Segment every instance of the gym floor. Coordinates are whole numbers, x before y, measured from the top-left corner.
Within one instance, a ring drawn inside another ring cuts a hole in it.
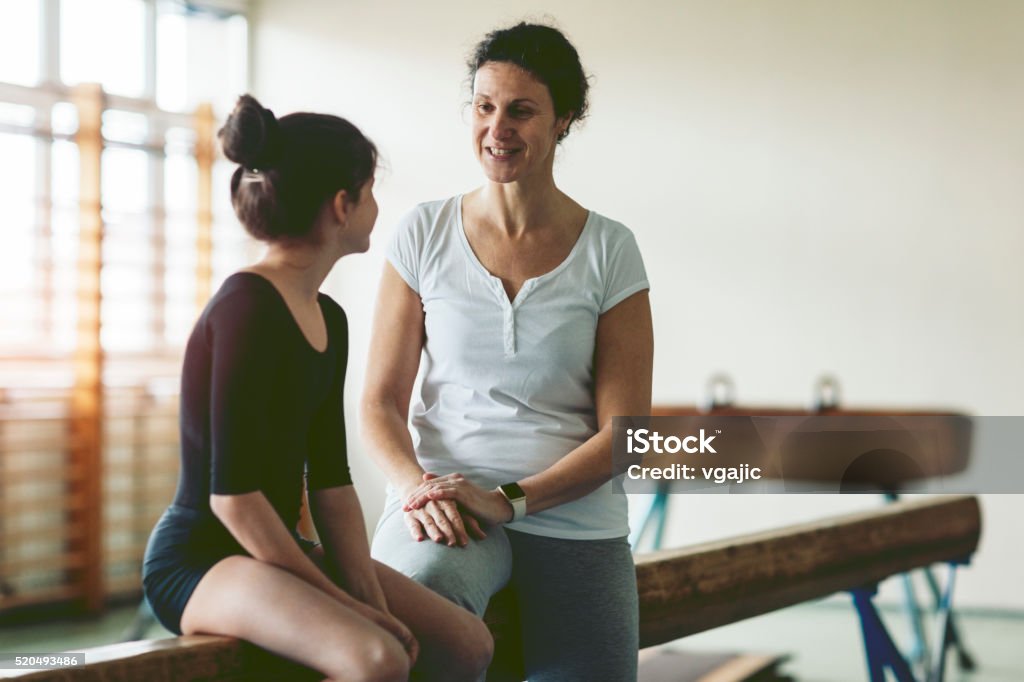
[[[789,655],[789,659],[780,669],[781,673],[801,682],[864,682],[867,678],[858,623],[853,608],[844,597],[838,596],[817,603],[801,605],[696,635],[665,646],[679,651],[722,652],[730,651]],[[970,652],[979,664],[974,673],[959,673],[953,656],[948,660],[946,679],[952,682],[1019,682],[1024,679],[1024,657],[1020,651],[1024,640],[1024,614],[971,611],[957,615]],[[115,642],[136,614],[132,607],[113,609],[98,621],[93,620],[0,629],[0,651],[35,653],[77,649]],[[883,608],[882,612],[890,631],[900,644],[908,641],[908,624],[898,608]],[[146,636],[153,639],[170,635],[161,628],[155,625]]]

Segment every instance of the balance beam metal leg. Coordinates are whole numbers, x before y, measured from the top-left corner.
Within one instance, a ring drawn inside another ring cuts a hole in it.
[[[667,517],[669,500],[667,491],[659,493],[660,506],[659,506],[653,546],[653,550],[660,550],[663,546],[663,538]]]
[[[650,551],[661,549],[667,514],[668,500],[668,484],[660,481],[655,492],[652,496],[650,505],[641,522],[631,532],[628,541],[634,553],[639,552],[641,543],[648,529],[654,524],[653,536]]]
[[[931,674],[928,682],[944,682],[945,665],[948,649],[952,646],[956,647],[958,643],[953,623],[952,608],[952,600],[955,583],[956,563],[949,563],[948,568],[948,577],[945,589],[940,596],[938,607],[938,620],[937,639],[935,649],[935,656],[931,669]]]
[[[854,589],[850,591],[860,619],[864,640],[867,663],[872,682],[885,682],[884,669],[887,667],[892,670],[897,682],[916,682],[909,665],[897,648],[879,615],[872,601],[872,597],[878,590],[874,587]]]
[[[927,663],[929,656],[922,621],[922,612],[914,595],[912,584],[908,578],[904,577],[905,594],[907,613],[912,620],[912,634],[913,642],[911,651],[908,657],[912,660]],[[956,623],[955,613],[949,612],[950,645],[956,649],[958,666],[961,671],[970,672],[975,670],[977,666],[973,656],[968,652]],[[923,571],[927,584],[932,595],[937,613],[941,600],[941,591],[932,569],[924,566]],[[883,494],[887,503],[898,502],[900,498],[897,492],[888,492]]]
[[[927,666],[930,659],[930,653],[927,647],[927,639],[924,627],[922,610],[918,603],[913,584],[912,574],[908,572],[901,575],[903,583],[904,601],[904,608],[910,625],[911,643],[910,650],[906,657],[911,661],[922,665],[925,669],[925,674],[928,674]],[[883,494],[885,501],[890,504],[899,501],[899,493],[889,491]]]
[[[949,643],[956,650],[959,670],[968,672],[976,670],[976,663],[967,649],[956,623],[955,614],[950,610],[948,617],[950,633]],[[933,597],[937,609],[941,607],[943,597],[937,580],[931,568],[925,567],[924,572],[925,578]]]
[[[928,649],[922,610],[918,603],[914,588],[912,574],[908,572],[900,575],[903,584],[904,600],[904,608],[910,627],[912,642],[911,649],[907,656],[912,662],[926,664],[931,657]]]

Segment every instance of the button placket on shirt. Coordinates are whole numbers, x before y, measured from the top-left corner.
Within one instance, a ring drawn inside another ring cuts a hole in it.
[[[504,354],[506,358],[513,358],[517,353],[516,314],[537,280],[531,279],[524,283],[514,300],[510,302],[501,282],[497,279],[497,287],[503,310],[503,338]]]
[[[504,353],[507,358],[514,357],[516,353],[515,324],[515,312],[513,306],[506,301],[504,305],[504,324],[503,331]]]

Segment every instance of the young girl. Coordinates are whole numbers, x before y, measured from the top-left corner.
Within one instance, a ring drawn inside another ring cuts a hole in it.
[[[343,398],[348,343],[346,313],[328,296],[317,291],[338,258],[366,251],[378,210],[373,194],[376,148],[351,122],[327,114],[297,113],[280,118],[245,94],[219,134],[226,157],[239,164],[230,188],[235,212],[250,234],[268,244],[263,260],[229,277],[205,308],[187,343],[181,389],[182,468],[175,500],[157,524],[147,548],[143,573],[144,592],[161,624],[177,634],[209,633],[238,637],[311,667],[333,680],[405,680],[413,668],[428,679],[476,679],[489,663],[493,642],[483,622],[434,593],[370,558],[363,517],[347,466]],[[310,508],[323,547],[299,537],[296,531],[305,471]]]

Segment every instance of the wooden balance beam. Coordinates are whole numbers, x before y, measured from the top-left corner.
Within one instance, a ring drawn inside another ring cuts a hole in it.
[[[636,557],[640,610],[641,647],[647,647],[843,591],[874,584],[890,576],[935,563],[966,560],[974,553],[980,537],[981,517],[977,498],[969,496],[951,496],[899,502],[879,508],[675,550],[665,550]]]
[[[647,647],[846,590],[870,589],[887,577],[938,562],[965,563],[977,548],[981,526],[980,506],[974,496],[950,496],[898,502],[884,507],[689,547],[638,556],[636,560],[640,607],[641,647]],[[34,682],[182,682],[192,680],[318,679],[307,671],[240,641],[225,637],[193,636],[113,645],[86,650],[84,667],[34,672],[2,670],[0,676]],[[500,652],[516,651],[518,626],[509,593],[498,593],[486,615],[499,651],[494,665],[506,668],[498,676],[511,680],[520,664],[515,655],[501,657]]]

